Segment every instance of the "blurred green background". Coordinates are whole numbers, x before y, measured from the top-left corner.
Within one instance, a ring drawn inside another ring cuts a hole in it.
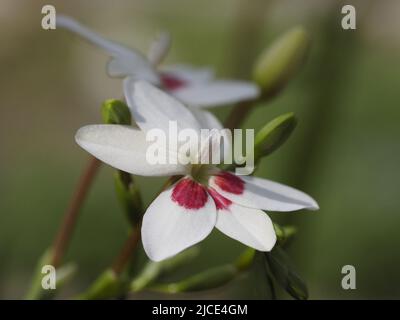
[[[257,174],[301,189],[315,197],[320,205],[321,211],[270,215],[278,222],[298,224],[299,230],[288,251],[309,286],[310,299],[400,298],[400,196],[400,151],[399,144],[400,92],[400,2],[396,0],[374,1],[350,1],[357,9],[357,31],[341,29],[341,1],[268,0],[136,1],[56,1],[0,0],[0,111],[0,298],[21,298],[25,292],[37,259],[52,242],[64,211],[88,155],[74,143],[74,134],[80,126],[101,122],[99,109],[103,100],[122,97],[121,80],[108,78],[105,72],[106,54],[63,30],[41,30],[41,9],[44,4],[54,4],[58,13],[68,14],[109,38],[145,51],[159,30],[169,30],[173,37],[173,47],[166,63],[184,62],[199,66],[213,66],[220,77],[250,78],[252,64],[262,49],[283,32],[300,23],[307,28],[313,40],[310,55],[306,64],[282,94],[267,105],[259,106],[246,122],[245,127],[259,129],[272,118],[288,111],[294,111],[300,122],[293,135],[283,147],[263,161]],[[80,271],[68,289],[73,292],[86,287],[113,259],[128,233],[128,225],[115,197],[111,168],[103,167],[85,205],[66,260],[77,261]],[[189,270],[199,270],[231,260],[244,247],[216,232],[201,245],[202,253]],[[342,265],[354,265],[357,271],[357,290],[341,289]],[[139,178],[146,204],[153,198],[163,179]],[[227,118],[231,105],[215,110],[220,119]]]

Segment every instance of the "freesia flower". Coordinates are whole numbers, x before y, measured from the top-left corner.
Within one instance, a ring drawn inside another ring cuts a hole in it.
[[[207,107],[224,105],[228,104],[256,98],[259,94],[259,88],[254,84],[250,82],[229,80],[215,80],[212,70],[208,69],[198,69],[185,65],[170,66],[162,69],[156,67],[161,62],[168,52],[170,45],[170,38],[168,34],[164,33],[152,44],[146,57],[136,50],[127,47],[104,38],[98,34],[90,30],[71,18],[63,16],[57,16],[57,27],[63,27],[77,34],[106,51],[112,57],[107,66],[108,74],[113,77],[130,77],[136,80],[145,80],[161,87],[176,97],[186,105],[196,107]]]
[[[144,249],[151,260],[159,261],[174,255],[206,238],[215,227],[226,235],[260,251],[270,251],[277,240],[271,220],[263,210],[272,211],[292,211],[305,208],[314,210],[319,208],[316,201],[304,193],[290,187],[264,179],[247,176],[237,176],[233,173],[221,170],[212,165],[203,165],[194,163],[184,164],[179,163],[149,164],[146,160],[146,153],[149,143],[146,139],[146,132],[157,127],[168,134],[168,123],[176,120],[179,131],[188,128],[200,131],[202,128],[213,127],[216,123],[209,123],[207,118],[198,119],[192,112],[176,99],[148,83],[127,78],[124,82],[125,97],[139,128],[117,125],[90,125],[77,130],[76,141],[81,147],[102,161],[118,169],[138,175],[149,176],[167,176],[178,175],[182,176],[177,182],[157,196],[144,213],[142,227],[142,238]],[[178,149],[169,149],[168,152],[177,153]]]

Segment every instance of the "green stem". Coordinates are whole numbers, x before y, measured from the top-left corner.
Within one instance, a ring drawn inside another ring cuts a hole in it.
[[[227,283],[233,279],[237,275],[239,271],[235,266],[229,264],[209,269],[189,277],[181,281],[167,284],[160,284],[153,287],[151,289],[162,292],[169,293],[175,293],[193,291],[197,291],[209,289],[219,287]]]
[[[196,274],[177,282],[165,284],[159,284],[150,288],[154,290],[166,293],[177,293],[182,292],[197,291],[216,288],[228,283],[232,280],[239,274],[244,271],[249,269],[253,262],[255,254],[255,250],[251,248],[248,248],[241,254],[237,260],[232,263],[226,265],[214,267]]]
[[[156,262],[150,261],[146,264],[141,273],[131,282],[130,289],[133,292],[138,292],[144,289],[153,283],[163,275],[171,272],[172,271],[189,262],[197,256],[199,252],[199,247],[192,247],[173,257],[160,262]]]

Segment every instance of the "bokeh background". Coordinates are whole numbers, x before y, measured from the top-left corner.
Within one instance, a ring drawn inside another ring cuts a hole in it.
[[[300,230],[287,250],[308,284],[311,299],[400,298],[400,170],[399,127],[400,111],[400,2],[396,0],[372,1],[347,1],[357,9],[357,30],[344,31],[341,27],[341,1],[278,0],[124,1],[87,0],[59,1],[0,0],[0,7],[0,270],[0,298],[21,298],[26,290],[37,259],[52,242],[64,211],[88,155],[75,144],[74,135],[79,126],[101,122],[99,110],[102,100],[122,97],[121,80],[108,78],[105,72],[106,54],[63,30],[41,30],[41,7],[46,4],[54,4],[58,12],[70,15],[104,35],[145,52],[158,30],[169,30],[173,37],[173,47],[166,63],[184,62],[200,66],[212,66],[220,77],[250,78],[252,65],[262,49],[283,32],[300,23],[307,28],[313,40],[308,61],[282,94],[268,104],[259,106],[245,123],[245,127],[258,129],[274,117],[293,110],[299,119],[299,124],[290,140],[280,149],[263,161],[258,174],[299,188],[314,196],[320,204],[321,211],[271,215],[278,222],[296,224]],[[128,225],[115,196],[111,168],[103,167],[85,205],[66,259],[79,263],[79,272],[67,289],[74,293],[86,287],[113,259],[127,235]],[[215,231],[201,246],[202,254],[187,270],[200,270],[229,261],[244,248]],[[342,265],[354,265],[357,272],[357,290],[341,289]],[[163,179],[138,178],[146,204],[154,197]],[[220,119],[227,118],[231,105],[215,110]]]

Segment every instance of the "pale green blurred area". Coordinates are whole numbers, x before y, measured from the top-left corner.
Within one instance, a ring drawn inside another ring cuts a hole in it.
[[[303,212],[271,215],[277,222],[298,224],[299,231],[288,251],[309,286],[311,299],[342,298],[400,298],[400,196],[400,150],[399,146],[400,92],[400,3],[396,1],[351,1],[357,8],[357,31],[344,31],[340,25],[341,16],[338,1],[203,1],[22,1],[0,0],[0,111],[0,298],[21,298],[26,289],[36,261],[52,241],[80,173],[89,156],[74,143],[74,134],[80,126],[101,122],[99,108],[104,99],[122,97],[121,80],[108,78],[105,73],[106,54],[63,30],[45,31],[41,29],[41,6],[54,3],[58,13],[69,14],[107,37],[145,51],[158,30],[170,30],[174,42],[167,63],[184,62],[200,66],[213,66],[219,76],[249,79],[252,62],[270,41],[291,27],[300,24],[307,26],[313,40],[311,53],[306,65],[280,96],[267,105],[259,106],[246,122],[245,127],[259,129],[270,119],[288,111],[295,111],[300,123],[288,143],[263,162],[257,174],[300,188],[316,198],[322,208],[317,212]],[[79,263],[79,273],[67,290],[73,292],[83,288],[111,263],[126,237],[128,225],[114,194],[111,168],[104,166],[85,205],[66,260]],[[202,244],[202,255],[184,273],[231,261],[243,248],[240,244],[216,232]],[[341,288],[342,265],[355,265],[357,272],[357,290],[346,291]],[[153,198],[164,179],[138,178],[146,204]],[[231,106],[216,109],[216,114],[222,119],[226,118]]]

